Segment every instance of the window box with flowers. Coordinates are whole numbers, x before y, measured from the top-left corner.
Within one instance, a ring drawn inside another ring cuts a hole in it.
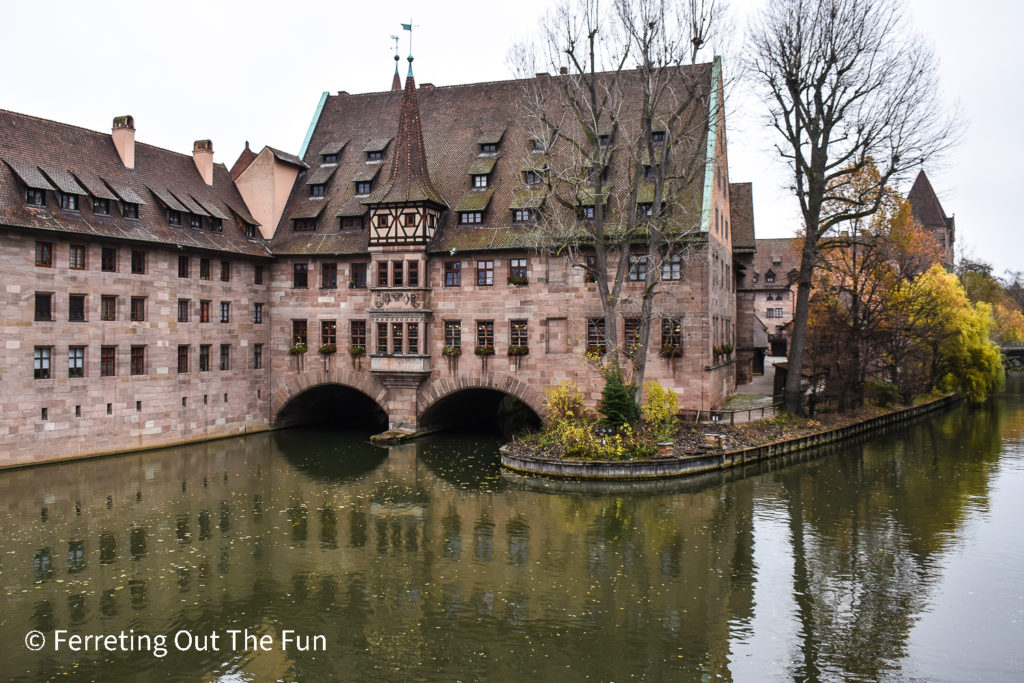
[[[495,351],[494,346],[484,345],[480,345],[475,348],[475,354],[479,356],[484,357],[494,355]]]
[[[299,342],[289,348],[290,355],[297,356],[307,353],[307,344]]]
[[[442,351],[442,355],[447,358],[456,358],[461,356],[462,352],[461,348],[457,346],[445,346]]]
[[[335,344],[322,344],[318,350],[320,354],[327,355],[335,354],[337,352],[337,348]]]
[[[508,352],[509,357],[520,357],[525,356],[529,354],[529,347],[524,345],[514,345],[509,347]]]
[[[663,344],[661,348],[660,355],[666,358],[671,358],[680,357],[682,354],[682,349],[674,344]]]
[[[527,277],[522,277],[510,276],[506,279],[509,285],[518,286],[523,286],[528,285],[529,281]]]
[[[363,356],[366,352],[365,346],[359,345],[354,345],[349,348],[349,354],[354,358],[358,358]]]

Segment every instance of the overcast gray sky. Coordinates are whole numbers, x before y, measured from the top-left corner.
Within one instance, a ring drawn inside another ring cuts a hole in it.
[[[193,139],[211,138],[216,161],[231,165],[248,139],[256,151],[266,144],[297,153],[323,90],[356,92],[388,89],[393,69],[391,34],[401,34],[400,53],[406,56],[407,38],[399,23],[413,21],[416,80],[443,85],[507,79],[512,76],[505,57],[512,44],[531,35],[551,2],[536,0],[494,3],[460,0],[441,2],[356,2],[236,0],[156,2],[58,0],[44,4],[6,3],[0,43],[0,108],[108,132],[115,115],[134,114],[139,141],[191,154]],[[915,29],[936,48],[946,102],[959,102],[969,127],[961,145],[942,163],[925,168],[947,213],[956,215],[958,245],[1002,270],[1024,270],[1024,238],[1014,214],[1001,203],[1020,190],[1013,184],[1024,136],[1020,122],[1024,49],[1020,35],[1024,4],[1006,0],[907,0],[907,13]],[[798,222],[795,199],[786,193],[787,171],[772,154],[773,132],[764,127],[759,101],[737,88],[727,115],[731,180],[754,182],[755,216],[758,237],[791,236]],[[733,0],[730,11],[739,29],[763,0]]]

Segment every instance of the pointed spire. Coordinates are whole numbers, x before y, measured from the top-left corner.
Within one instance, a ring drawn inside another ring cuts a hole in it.
[[[913,216],[924,227],[948,226],[949,221],[933,188],[925,172],[921,169],[907,197],[911,204]]]
[[[430,180],[425,153],[416,86],[411,74],[406,80],[399,119],[398,131],[391,156],[390,170],[387,179],[371,197],[367,203],[430,202],[442,206],[448,206],[443,197]]]
[[[398,67],[400,59],[399,55],[396,54],[394,58],[395,60],[395,69],[392,82],[391,91],[398,91],[402,89],[401,80]]]

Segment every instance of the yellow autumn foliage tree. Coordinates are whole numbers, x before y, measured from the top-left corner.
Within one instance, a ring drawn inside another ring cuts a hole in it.
[[[913,283],[925,300],[938,301],[941,305],[932,316],[937,332],[932,336],[935,346],[933,381],[936,385],[955,391],[971,402],[981,402],[1002,388],[1004,373],[999,347],[990,338],[995,323],[991,305],[985,302],[971,303],[959,279],[936,264]]]

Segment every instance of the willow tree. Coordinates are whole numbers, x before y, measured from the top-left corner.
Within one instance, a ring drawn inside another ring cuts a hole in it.
[[[948,115],[940,100],[935,57],[925,43],[908,29],[897,0],[771,0],[751,25],[749,69],[767,104],[770,123],[782,138],[775,147],[791,168],[791,188],[799,204],[805,236],[797,279],[797,294],[790,351],[785,400],[788,411],[803,414],[800,370],[803,365],[812,280],[822,238],[843,223],[874,214],[886,197],[886,191],[907,173],[948,148],[955,141],[959,128],[956,115]],[[851,190],[852,178],[873,161],[878,169],[876,182]]]
[[[618,0],[604,4],[591,0],[561,4],[543,20],[538,41],[515,48],[512,66],[523,79],[522,114],[534,143],[534,152],[523,162],[538,182],[523,203],[536,209],[535,247],[568,259],[596,284],[604,319],[605,356],[614,372],[628,366],[635,391],[642,388],[652,321],[659,318],[658,299],[663,275],[698,236],[702,219],[700,204],[705,179],[708,131],[721,117],[721,67],[697,62],[712,43],[723,12],[719,0]],[[620,340],[616,322],[624,305],[639,307],[639,327]],[[639,296],[624,286],[632,268],[633,278],[643,281]],[[535,79],[538,72],[555,74]]]

